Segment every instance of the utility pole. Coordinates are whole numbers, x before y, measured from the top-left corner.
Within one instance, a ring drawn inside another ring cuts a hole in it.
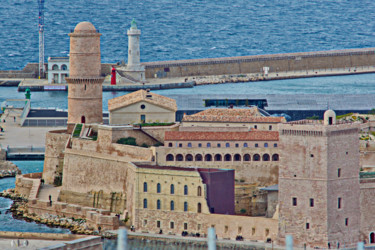
[[[39,79],[40,79],[45,76],[44,75],[45,71],[44,66],[44,1],[46,0],[38,0],[39,14],[38,28],[39,32]]]

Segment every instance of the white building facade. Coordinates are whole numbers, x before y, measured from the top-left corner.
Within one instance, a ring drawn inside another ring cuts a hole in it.
[[[66,82],[65,78],[69,76],[69,57],[49,57],[48,60],[48,83],[51,84],[66,84]]]

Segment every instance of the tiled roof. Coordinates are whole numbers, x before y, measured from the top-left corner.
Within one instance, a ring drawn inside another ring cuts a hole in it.
[[[144,101],[173,111],[177,111],[177,108],[176,101],[173,99],[143,90],[139,90],[129,94],[114,98],[109,100],[108,103],[108,110],[111,111],[142,101]]]
[[[248,122],[255,123],[278,123],[286,121],[284,117],[265,117],[261,115],[257,107],[253,107],[246,109],[208,109],[198,113],[191,115],[185,115],[182,120],[182,122],[237,122],[244,123]]]
[[[256,131],[242,132],[212,132],[190,131],[165,131],[165,141],[279,141],[279,135],[278,131],[262,131],[254,130]]]

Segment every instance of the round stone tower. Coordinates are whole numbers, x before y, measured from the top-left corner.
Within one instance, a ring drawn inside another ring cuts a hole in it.
[[[102,123],[103,119],[102,110],[102,84],[104,79],[101,75],[100,42],[100,38],[101,34],[97,32],[94,26],[89,22],[81,22],[75,27],[74,32],[69,34],[70,38],[70,75],[66,79],[68,83],[68,131],[73,129],[75,123]]]
[[[128,39],[128,63],[126,69],[127,74],[129,75],[133,78],[138,81],[144,81],[145,79],[145,71],[144,66],[141,66],[140,61],[140,38],[141,32],[138,28],[137,30],[137,25],[134,19],[133,19],[131,23],[131,28],[127,31]]]

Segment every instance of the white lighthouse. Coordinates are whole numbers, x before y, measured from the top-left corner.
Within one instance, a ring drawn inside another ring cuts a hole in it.
[[[138,81],[145,81],[145,70],[144,66],[141,66],[140,61],[140,38],[141,32],[138,28],[137,30],[137,25],[134,19],[133,19],[131,23],[131,27],[130,28],[127,32],[128,38],[128,63],[126,67],[126,74]]]

